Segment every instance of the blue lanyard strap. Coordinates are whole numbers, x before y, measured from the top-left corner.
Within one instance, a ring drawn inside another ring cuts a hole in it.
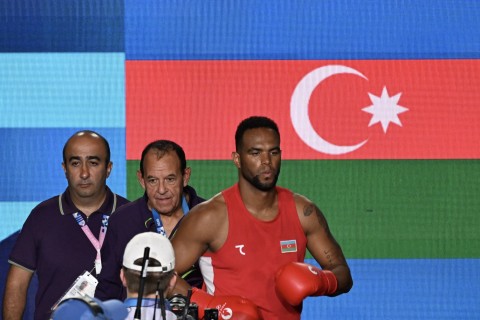
[[[166,236],[166,233],[163,224],[157,211],[153,208],[152,209],[152,213],[153,219],[155,223],[157,232],[158,233],[164,236]]]
[[[152,213],[153,219],[155,223],[157,232],[158,233],[164,236],[168,236],[167,235],[160,217],[159,213],[153,208],[152,209]],[[186,200],[185,196],[182,196],[182,209],[185,216],[189,211],[189,207]]]
[[[184,213],[185,216],[189,211],[190,210],[185,196],[182,196],[182,209]]]

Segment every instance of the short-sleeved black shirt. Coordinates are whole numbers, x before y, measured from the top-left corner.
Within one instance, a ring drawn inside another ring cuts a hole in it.
[[[95,275],[94,262],[96,255],[96,250],[78,224],[72,214],[77,212],[81,214],[94,236],[98,238],[104,214],[110,215],[117,208],[127,203],[129,200],[114,194],[107,186],[107,197],[98,211],[91,214],[88,218],[75,207],[67,190],[62,194],[42,202],[33,209],[24,224],[9,258],[9,263],[37,273],[38,277],[38,289],[35,301],[35,319],[44,320],[50,318],[51,308],[63,295],[79,275],[86,270]]]
[[[102,270],[98,277],[99,282],[94,296],[101,300],[114,299],[124,300],[126,296],[126,292],[120,279],[120,272],[123,261],[123,254],[126,246],[131,239],[137,234],[149,231],[157,232],[155,224],[150,210],[147,203],[148,199],[146,195],[119,209],[109,222],[109,227],[102,250]],[[201,287],[203,280],[198,264],[191,267],[184,279],[191,285],[197,287]],[[189,194],[189,209],[205,200],[199,197],[192,187],[188,186],[183,190]],[[171,237],[181,222],[180,219],[170,236]]]

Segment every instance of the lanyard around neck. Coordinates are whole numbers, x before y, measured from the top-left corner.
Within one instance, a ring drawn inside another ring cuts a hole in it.
[[[72,215],[75,220],[87,237],[97,252],[95,260],[95,271],[97,275],[101,272],[102,267],[100,251],[103,245],[108,225],[108,220],[111,214],[112,215],[116,208],[117,199],[116,194],[113,194],[114,198],[112,209],[110,215],[103,214],[102,221],[102,225],[100,229],[99,238],[97,239],[93,234],[83,218],[82,215],[77,212]],[[61,194],[59,197],[59,207],[62,215],[64,215],[63,206],[61,200]]]
[[[97,252],[95,260],[95,269],[97,276],[101,272],[102,266],[101,260],[101,256],[100,252],[103,245],[108,225],[109,215],[104,214],[102,218],[102,225],[100,229],[99,238],[97,239],[93,234],[90,229],[86,224],[85,221],[80,213],[77,212],[73,214],[74,218]]]
[[[157,232],[158,233],[166,237],[167,237],[167,235],[161,219],[159,214],[153,207],[152,209],[152,213],[153,219],[155,223]],[[182,196],[182,209],[185,216],[189,211],[189,209],[185,196]]]

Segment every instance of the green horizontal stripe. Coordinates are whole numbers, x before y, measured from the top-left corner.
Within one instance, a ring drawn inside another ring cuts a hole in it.
[[[312,199],[326,216],[333,234],[341,245],[347,258],[480,258],[480,193],[480,160],[335,160],[303,161],[283,160],[279,185],[289,188]],[[195,187],[200,195],[208,198],[237,181],[237,170],[230,161],[189,161],[189,165],[192,169],[191,185]],[[136,180],[135,173],[138,167],[138,161],[129,161],[127,166],[128,170],[128,197],[132,199],[140,196],[143,192]]]

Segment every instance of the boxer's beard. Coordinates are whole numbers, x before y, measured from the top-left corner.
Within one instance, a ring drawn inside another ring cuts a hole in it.
[[[259,174],[251,178],[244,175],[244,179],[245,177],[249,183],[261,191],[267,192],[275,188],[280,172],[280,167],[274,176],[274,177],[272,181],[268,183],[264,183],[260,182]]]

